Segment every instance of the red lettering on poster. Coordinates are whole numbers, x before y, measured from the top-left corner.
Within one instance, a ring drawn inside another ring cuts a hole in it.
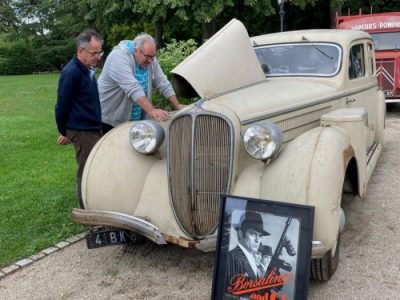
[[[277,299],[283,300],[287,300],[287,299],[286,295],[282,294],[283,295],[279,295],[275,292],[271,292],[273,293],[266,293],[262,295],[258,294],[251,294],[250,299],[255,300],[279,300]],[[276,298],[279,297],[281,298]]]
[[[288,283],[292,277],[292,273],[287,273],[281,274],[277,273],[276,268],[272,268],[274,269],[265,277],[257,280],[247,280],[245,274],[238,274],[231,278],[229,285],[226,290],[233,295],[240,295],[247,294],[253,292],[271,288],[273,287],[282,286]]]

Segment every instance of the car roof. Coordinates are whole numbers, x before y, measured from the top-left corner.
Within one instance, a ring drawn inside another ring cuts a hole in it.
[[[308,41],[315,42],[326,42],[342,44],[348,44],[355,40],[364,39],[368,39],[372,40],[371,36],[367,33],[363,31],[354,30],[336,29],[313,29],[309,30],[302,30],[282,32],[273,33],[250,37],[254,47],[255,46],[269,44],[283,43],[304,42]]]

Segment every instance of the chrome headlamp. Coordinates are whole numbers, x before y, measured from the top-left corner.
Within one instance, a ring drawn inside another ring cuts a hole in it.
[[[149,120],[144,120],[133,124],[130,130],[129,134],[130,142],[133,148],[138,152],[144,154],[151,154],[158,150],[164,140],[165,136],[165,132],[162,126],[157,122]]]
[[[272,157],[278,153],[282,144],[282,134],[280,128],[274,124],[269,122],[260,122],[252,125],[247,128],[244,133],[243,138],[244,147],[249,155],[256,159],[262,160],[266,160]]]

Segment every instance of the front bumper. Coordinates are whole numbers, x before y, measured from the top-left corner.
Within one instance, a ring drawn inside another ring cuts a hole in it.
[[[137,217],[122,213],[110,211],[90,210],[80,209],[74,208],[72,212],[72,217],[75,222],[86,225],[97,226],[109,226],[133,231],[142,235],[148,239],[160,245],[167,244],[167,241],[188,248],[196,248],[204,252],[214,251],[216,249],[217,239],[217,234],[211,235],[199,241],[193,241],[167,235],[163,235],[158,228],[149,222]],[[322,258],[327,251],[327,250],[323,243],[319,241],[312,241],[312,252],[311,256],[313,259],[318,258]]]
[[[74,208],[72,212],[72,218],[75,222],[86,225],[97,226],[108,226],[120,228],[133,231],[138,233],[158,244],[162,245],[167,243],[160,232],[158,228],[152,224],[144,220],[127,214],[110,211],[91,210],[79,209]]]

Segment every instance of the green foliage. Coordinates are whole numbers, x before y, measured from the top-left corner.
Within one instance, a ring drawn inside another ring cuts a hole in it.
[[[359,12],[360,9],[362,13],[367,14],[371,12],[371,7],[373,13],[400,11],[400,0],[351,0],[353,1],[347,0],[343,1],[342,11],[345,16],[349,11],[352,15],[360,13]]]
[[[57,144],[56,139],[58,135],[54,120],[54,107],[59,74],[46,75],[12,76],[0,76],[0,146],[1,150],[0,155],[1,182],[0,189],[0,268],[5,266],[16,260],[27,257],[73,235],[83,231],[83,227],[72,222],[70,215],[72,208],[78,206],[75,194],[75,177],[76,167],[73,146],[61,146]]]
[[[16,31],[2,37],[6,44],[0,44],[0,75],[9,74],[27,74],[37,72],[51,71],[58,70],[71,59],[75,51],[74,43],[74,39],[77,34],[88,26],[83,20],[82,10],[78,9],[79,5],[78,1],[48,0],[39,1],[23,0],[12,1],[15,14],[20,23]]]
[[[66,64],[74,54],[75,50],[74,40],[62,41],[52,41],[52,43],[47,45],[42,44],[36,40],[31,41],[19,39],[18,40],[0,44],[0,75],[7,75],[30,74],[37,72],[43,72],[60,70],[63,64]]]
[[[24,0],[2,0],[0,4],[0,33],[7,33],[7,46],[0,45],[0,74],[19,74],[32,72],[57,70],[70,59],[74,52],[72,44],[78,33],[87,28],[95,28],[104,38],[105,43],[103,48],[107,54],[120,40],[134,38],[139,32],[146,31],[154,36],[159,47],[173,40],[184,40],[193,39],[200,42],[209,37],[233,18],[242,20],[251,36],[280,30],[279,8],[276,0],[125,0],[44,0],[40,1]],[[284,30],[315,28],[329,28],[333,25],[331,10],[342,11],[344,15],[349,11],[354,15],[361,9],[363,13],[369,13],[372,5],[374,12],[400,11],[400,0],[332,0],[328,1],[316,0],[284,0]],[[31,56],[24,58],[14,58],[12,54],[14,47],[17,53],[24,53]],[[31,48],[23,51],[19,47]]]
[[[160,49],[157,58],[165,74],[170,78],[170,72],[182,61],[197,49],[197,43],[192,39],[185,41],[180,41],[172,40],[171,43],[166,44],[164,48]],[[157,93],[155,93],[152,100],[156,106],[170,110],[172,110],[168,101]],[[188,99],[181,98],[179,99],[181,103],[191,103],[192,101]]]
[[[192,39],[185,41],[176,41],[174,38],[170,43],[166,44],[162,49],[160,49],[157,57],[160,64],[163,70],[166,74],[170,74],[173,68],[175,67],[182,61],[197,49],[197,43]]]
[[[1,59],[0,64],[0,74],[21,74],[28,73],[32,72],[31,64],[32,64],[32,47],[27,47],[25,42],[19,40],[19,41],[8,43],[4,48],[0,48]]]
[[[119,42],[123,40],[133,40],[138,34],[142,32],[146,32],[150,34],[152,34],[152,28],[150,24],[149,23],[145,23],[143,24],[133,24],[129,25],[125,24],[116,24],[112,26],[110,32],[107,36],[107,43],[111,48],[116,45],[118,45]]]
[[[2,0],[0,3],[0,33],[3,32],[8,32],[16,28],[17,19],[15,13],[15,12],[12,8],[11,3],[12,5],[12,0]]]

